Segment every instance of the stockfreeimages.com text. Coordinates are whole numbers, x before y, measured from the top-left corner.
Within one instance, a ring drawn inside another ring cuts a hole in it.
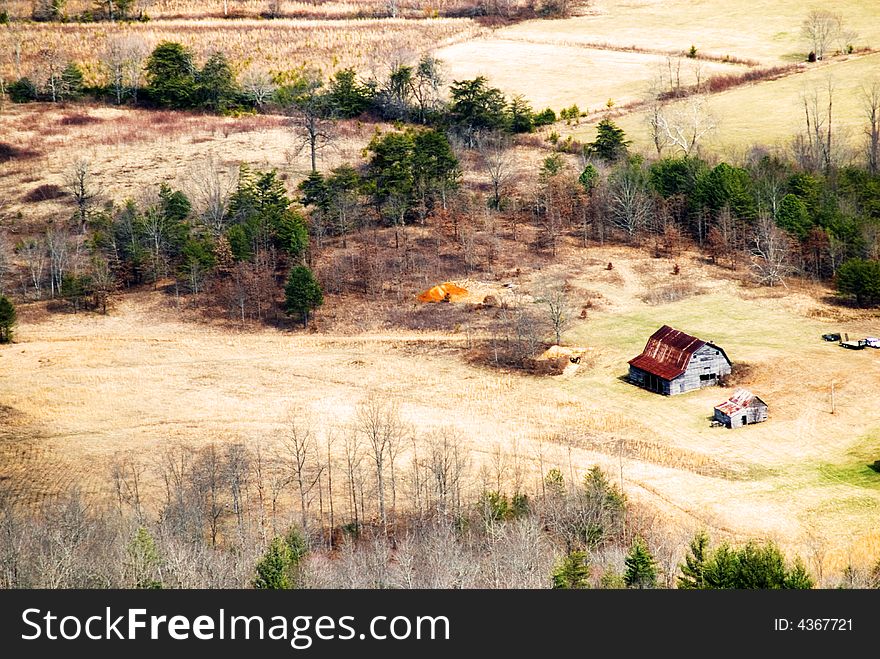
[[[22,640],[73,640],[83,638],[91,640],[155,640],[165,638],[176,640],[226,640],[243,639],[288,641],[293,649],[309,649],[315,640],[407,640],[450,640],[450,623],[446,616],[373,616],[360,632],[354,616],[261,616],[229,615],[223,608],[213,615],[183,616],[149,615],[147,610],[142,608],[126,609],[121,615],[113,612],[107,606],[103,614],[87,616],[69,615],[59,616],[51,612],[29,607],[22,612],[22,620],[26,629],[21,635]]]

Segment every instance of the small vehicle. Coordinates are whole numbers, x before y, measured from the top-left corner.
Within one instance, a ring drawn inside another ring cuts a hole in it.
[[[866,346],[873,348],[880,349],[880,338],[874,337],[868,337],[864,339]]]
[[[837,342],[841,340],[841,335],[838,333],[828,333],[822,335],[823,340],[830,342]]]

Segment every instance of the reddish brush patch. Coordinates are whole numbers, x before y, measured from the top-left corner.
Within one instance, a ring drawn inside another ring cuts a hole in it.
[[[748,70],[740,73],[722,74],[709,77],[704,84],[685,87],[678,89],[661,93],[658,98],[662,100],[669,100],[686,97],[694,94],[706,92],[711,93],[719,93],[738,86],[763,81],[774,80],[791,74],[798,70],[798,65],[787,65]]]
[[[795,65],[779,66],[760,69],[754,69],[738,74],[734,74],[718,75],[710,77],[707,81],[708,92],[716,93],[721,92],[733,87],[754,82],[770,80],[779,78],[794,72],[798,67]]]
[[[73,113],[64,116],[59,120],[58,124],[65,126],[82,126],[96,123],[100,123],[104,121],[102,118],[97,117],[84,113]]]
[[[16,159],[20,160],[32,158],[42,155],[39,152],[33,149],[18,147],[8,143],[0,142],[0,163],[4,163]]]
[[[54,184],[44,184],[35,188],[29,192],[22,198],[24,202],[34,203],[58,199],[66,196],[66,192],[58,186]]]

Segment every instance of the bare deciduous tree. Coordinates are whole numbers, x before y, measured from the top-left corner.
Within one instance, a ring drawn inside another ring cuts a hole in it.
[[[654,136],[655,146],[658,150],[658,156],[662,149],[661,145],[671,145],[681,151],[684,156],[689,156],[699,145],[702,140],[717,129],[717,123],[708,106],[706,98],[702,95],[692,95],[683,101],[654,109],[649,118]]]
[[[613,224],[618,228],[624,231],[630,241],[634,241],[648,223],[651,215],[653,205],[647,189],[644,173],[636,166],[627,165],[618,169],[609,177],[607,195],[608,213]]]
[[[198,217],[216,238],[222,235],[227,228],[229,199],[238,182],[234,171],[222,169],[220,165],[215,159],[213,155],[209,155],[201,166],[197,167],[191,181],[191,186],[197,206]]]
[[[442,61],[430,55],[424,55],[420,60],[417,66],[411,83],[412,93],[416,108],[416,120],[421,123],[427,123],[432,112],[436,111],[443,106],[444,80]]]
[[[53,298],[61,294],[62,285],[70,263],[70,238],[66,231],[51,227],[47,232],[45,242],[49,258],[50,274],[50,296]]]
[[[317,451],[317,439],[314,427],[314,423],[309,412],[302,408],[297,408],[290,411],[288,415],[286,435],[282,443],[284,448],[283,461],[292,472],[300,502],[301,523],[304,531],[308,530],[309,511],[312,501],[312,492],[319,479],[321,472]]]
[[[86,231],[89,211],[94,204],[98,196],[98,189],[91,168],[90,162],[85,159],[78,159],[72,166],[67,175],[67,187],[73,197],[77,207],[76,217],[79,229],[83,235]]]
[[[823,59],[832,43],[839,38],[842,28],[842,18],[839,14],[823,9],[816,9],[809,12],[802,24],[802,35],[808,42],[817,60]]]
[[[40,48],[37,54],[37,64],[39,71],[37,75],[38,79],[44,83],[46,92],[52,102],[60,101],[64,95],[63,84],[63,73],[67,59],[65,54],[55,45]]]
[[[509,137],[499,134],[490,134],[480,137],[477,149],[480,154],[483,166],[489,177],[492,185],[493,195],[490,206],[496,210],[500,210],[508,186],[516,174],[516,159],[512,150]]]
[[[544,308],[550,325],[554,333],[555,341],[557,345],[561,344],[562,335],[571,325],[576,315],[576,311],[571,303],[568,291],[569,285],[566,276],[560,270],[543,276],[538,282],[535,302]]]
[[[5,232],[0,232],[0,295],[5,294],[7,281],[13,270],[12,255],[12,246]]]
[[[30,284],[34,291],[36,299],[41,299],[44,280],[44,274],[46,263],[46,248],[45,243],[41,240],[28,239],[16,247],[16,253],[23,258],[29,276]],[[26,287],[23,292],[26,297],[27,295]]]
[[[290,91],[284,95],[283,111],[291,117],[291,123],[296,134],[298,151],[308,148],[310,156],[311,168],[313,172],[317,171],[317,154],[332,143],[335,137],[335,122],[327,116],[326,102],[320,91],[323,85],[320,72],[310,69],[303,74]]]
[[[431,504],[441,516],[457,513],[461,505],[461,495],[467,463],[467,450],[459,433],[454,429],[444,427],[428,435],[425,440],[427,447],[427,456],[424,463],[429,476],[429,491]]]
[[[113,481],[117,502],[121,512],[126,506],[131,508],[138,520],[142,519],[144,515],[144,509],[142,505],[143,483],[146,472],[146,465],[132,452],[118,454],[111,463],[111,477]]]
[[[140,36],[132,34],[116,36],[108,39],[107,45],[101,57],[101,61],[107,71],[111,88],[113,92],[116,104],[121,104],[128,97],[136,101],[141,82],[144,61],[149,53],[148,45]]]
[[[385,402],[375,394],[367,397],[359,406],[357,412],[357,423],[358,431],[364,438],[375,466],[377,499],[379,518],[386,533],[388,529],[388,518],[386,500],[386,469],[391,471],[393,481],[394,458],[403,439],[403,429],[396,405],[392,402]]]
[[[772,286],[779,284],[785,285],[784,277],[792,271],[790,260],[792,249],[791,239],[786,232],[779,228],[769,213],[760,212],[752,234],[751,263],[752,272],[757,281],[763,285]]]
[[[877,174],[880,169],[880,81],[875,81],[870,85],[861,89],[864,110],[867,121],[865,131],[867,138],[866,150],[868,170],[873,174]]]
[[[799,143],[802,151],[799,158],[801,165],[811,169],[823,168],[828,172],[835,162],[833,136],[833,111],[834,88],[833,80],[829,78],[823,95],[817,87],[804,91],[801,97],[805,115],[805,131]]]
[[[259,109],[265,108],[270,102],[277,88],[271,76],[265,69],[252,65],[243,72],[240,77],[240,85],[243,92],[248,99]]]
[[[671,142],[666,130],[667,121],[664,112],[664,104],[652,94],[649,104],[646,118],[650,131],[651,139],[657,153],[658,158],[662,157],[663,151]]]

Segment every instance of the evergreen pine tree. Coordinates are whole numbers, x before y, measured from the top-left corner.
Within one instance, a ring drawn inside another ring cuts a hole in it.
[[[612,162],[627,155],[627,147],[630,143],[625,137],[624,131],[613,123],[610,119],[602,119],[597,126],[597,135],[595,140],[591,143],[585,146],[586,155],[594,155],[599,157],[608,162]]]
[[[288,572],[293,559],[290,548],[284,538],[276,536],[256,566],[256,575],[252,582],[254,589],[289,589],[291,586]]]
[[[13,328],[16,323],[17,315],[14,307],[11,301],[5,296],[0,295],[0,344],[11,343],[13,336]]]
[[[139,527],[127,549],[129,563],[134,576],[135,588],[140,589],[162,589],[162,581],[153,577],[160,564],[160,556],[154,540],[148,530],[143,527]]]
[[[880,261],[854,258],[844,262],[837,272],[837,289],[840,294],[854,297],[858,306],[868,306],[880,304]]]
[[[624,576],[625,585],[629,588],[647,589],[657,587],[657,575],[656,564],[645,543],[641,538],[636,538],[625,560],[626,569]]]
[[[598,182],[599,173],[595,166],[588,164],[586,166],[579,176],[578,181],[585,191],[589,193],[593,190]]]
[[[690,544],[689,551],[685,558],[685,562],[679,565],[681,573],[678,579],[678,589],[700,589],[704,588],[704,578],[703,574],[706,561],[708,557],[708,550],[709,538],[705,532],[699,531]]]
[[[323,303],[323,295],[320,285],[315,279],[313,273],[308,267],[300,265],[291,269],[285,289],[285,310],[288,315],[298,314],[303,322],[303,326],[307,327],[310,314]]]
[[[509,121],[511,133],[530,133],[534,131],[534,114],[528,102],[521,95],[517,95],[512,98],[509,107]]]
[[[783,583],[783,588],[790,589],[811,589],[815,586],[813,580],[800,558],[796,558],[793,567],[785,577]]]
[[[589,588],[589,561],[586,552],[580,551],[572,551],[561,559],[554,570],[552,576],[552,589],[585,589]]]
[[[196,97],[196,89],[195,70],[192,52],[179,43],[164,41],[157,45],[147,60],[146,67],[148,82],[148,90],[151,100],[159,106],[177,109],[191,107]]]

